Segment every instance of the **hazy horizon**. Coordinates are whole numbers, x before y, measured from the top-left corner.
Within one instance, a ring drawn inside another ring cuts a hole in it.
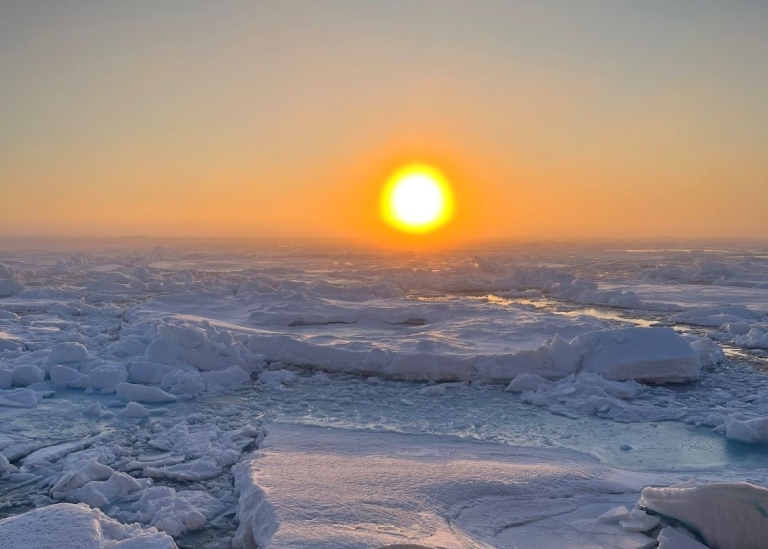
[[[152,238],[348,238],[375,246],[454,246],[473,241],[758,239],[768,234],[768,160],[768,70],[768,4],[752,0],[724,3],[713,0],[614,2],[609,0],[469,3],[456,0],[357,2],[352,0],[226,3],[186,2],[106,4],[69,0],[52,4],[35,0],[0,6],[0,65],[5,85],[0,90],[0,235],[118,236],[142,234]],[[456,217],[444,228],[424,237],[402,236],[378,218],[378,198],[387,176],[407,162],[426,162],[444,172],[456,194]]]

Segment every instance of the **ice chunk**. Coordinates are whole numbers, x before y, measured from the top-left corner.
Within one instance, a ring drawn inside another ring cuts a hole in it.
[[[126,401],[130,401],[146,403],[160,403],[175,402],[178,398],[158,388],[122,382],[116,385],[115,389],[117,396]]]
[[[117,384],[127,380],[127,372],[124,366],[118,363],[107,362],[96,366],[88,371],[88,375],[90,382],[90,386],[103,392],[113,392]]]
[[[734,483],[689,484],[664,488],[647,487],[643,491],[639,504],[660,514],[677,520],[701,535],[706,545],[712,549],[764,549],[768,533],[768,489],[742,482]]]
[[[702,338],[691,343],[691,347],[698,353],[703,367],[711,367],[723,363],[725,360],[725,355],[723,349],[714,341],[708,338]]]
[[[39,398],[34,390],[23,388],[18,389],[8,390],[0,390],[0,407],[27,408],[36,408]]]
[[[79,491],[76,496],[80,501],[94,507],[102,508],[123,497],[130,493],[138,491],[145,487],[139,481],[124,473],[119,472],[115,472],[106,481],[91,481],[84,485]]]
[[[110,478],[114,472],[113,468],[98,462],[98,458],[94,457],[76,470],[70,470],[63,474],[51,489],[51,494],[54,499],[62,499],[70,491],[80,488],[91,481],[102,481]]]
[[[746,322],[740,321],[742,322],[729,322],[722,325],[721,329],[731,334],[738,335],[745,335],[749,332],[751,328],[751,324]]]
[[[193,510],[188,513],[184,523],[186,528],[191,531],[202,529],[205,525],[207,520],[204,514],[197,510]]]
[[[604,522],[617,522],[629,518],[630,511],[628,510],[626,506],[619,506],[611,509],[599,517],[598,520]]]
[[[172,371],[177,370],[177,367],[169,365],[162,364],[144,361],[139,361],[131,364],[129,368],[128,381],[137,384],[159,384],[165,375]]]
[[[25,386],[44,381],[46,376],[45,371],[41,368],[33,364],[22,364],[15,367],[13,371],[13,384],[17,386]]]
[[[176,465],[161,467],[148,467],[144,469],[144,475],[153,478],[166,478],[174,480],[191,482],[209,479],[218,476],[222,473],[222,468],[214,460],[207,458],[201,458]]]
[[[24,291],[26,288],[24,285],[18,282],[11,279],[2,279],[0,282],[0,297],[9,297],[14,296]]]
[[[71,453],[81,450],[90,446],[101,438],[100,435],[79,440],[45,447],[35,451],[25,457],[23,461],[23,465],[28,467],[44,463],[48,463],[56,461],[66,456]]]
[[[259,374],[258,377],[259,381],[267,385],[273,385],[288,384],[296,382],[298,377],[294,373],[284,369],[273,371],[265,371]]]
[[[201,374],[197,371],[189,371],[177,368],[164,375],[160,383],[162,389],[172,394],[179,395],[194,395],[205,391],[206,385]]]
[[[507,387],[505,391],[513,392],[534,391],[546,389],[553,385],[553,382],[534,374],[523,373],[516,376]]]
[[[146,357],[151,361],[163,363],[174,363],[178,361],[192,365],[200,370],[207,371],[223,370],[234,364],[242,365],[244,361],[240,354],[241,347],[233,344],[230,337],[226,343],[216,339],[225,337],[208,324],[208,331],[192,326],[179,326],[167,324],[160,324],[157,334],[147,350]]]
[[[659,545],[657,549],[710,549],[688,536],[670,527],[665,527],[660,532],[658,536]]]
[[[564,340],[558,333],[551,339],[544,342],[543,346],[550,350],[556,370],[568,372],[575,372],[581,360],[580,352],[573,346]]]
[[[417,393],[422,395],[429,396],[438,396],[445,395],[447,390],[447,384],[440,384],[436,385],[430,385],[418,390]]]
[[[755,349],[768,349],[768,331],[765,331],[759,327],[754,327],[747,333],[733,338],[732,343],[743,347]]]
[[[697,353],[686,340],[669,328],[632,328],[591,332],[575,337],[571,344],[582,351],[581,371],[596,373],[610,380],[633,380],[657,383],[689,381],[698,377],[701,369],[701,362]]]
[[[753,443],[768,442],[768,417],[743,420],[728,417],[725,421],[726,435],[727,439],[748,443]]]
[[[206,383],[213,388],[234,388],[250,380],[250,375],[237,365],[234,365],[224,371],[206,372],[201,374]]]
[[[631,532],[646,532],[656,527],[660,522],[659,516],[650,515],[639,509],[633,509],[627,518],[619,521],[621,527],[624,531]]]
[[[53,345],[47,362],[52,365],[56,364],[82,362],[87,361],[90,357],[87,349],[83,344],[75,342],[66,342]]]
[[[58,387],[66,388],[68,387],[83,388],[87,387],[90,381],[88,376],[82,374],[76,370],[67,366],[57,364],[52,366],[50,373],[51,381]]]
[[[178,549],[171,537],[152,528],[146,529],[137,524],[124,525],[108,517],[97,509],[92,509],[83,504],[59,503],[0,520],[0,549],[19,549],[23,548],[50,549]]]
[[[100,403],[98,402],[94,402],[88,406],[83,410],[83,414],[87,416],[98,417],[102,415],[104,411]]]
[[[145,522],[175,537],[183,534],[187,531],[197,530],[204,527],[208,519],[213,518],[222,507],[220,502],[214,497],[206,492],[195,490],[177,491],[170,487],[162,486],[157,486],[145,489],[139,500],[131,508],[136,511],[138,520]]]
[[[129,402],[119,413],[120,416],[131,418],[140,418],[145,417],[151,413],[147,408],[136,402]]]

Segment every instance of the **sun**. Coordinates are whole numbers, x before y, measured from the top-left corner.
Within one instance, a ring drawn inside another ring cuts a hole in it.
[[[438,170],[426,165],[410,165],[396,171],[388,180],[381,197],[381,211],[383,219],[399,230],[414,233],[424,233],[432,231],[447,223],[453,217],[453,194],[447,180]]]

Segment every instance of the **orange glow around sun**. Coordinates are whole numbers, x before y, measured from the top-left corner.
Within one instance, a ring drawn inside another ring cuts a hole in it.
[[[425,233],[430,232],[446,224],[453,216],[453,193],[446,179],[438,170],[426,165],[410,165],[400,169],[391,176],[384,187],[381,198],[381,214],[383,219],[392,226],[402,231],[412,233]]]

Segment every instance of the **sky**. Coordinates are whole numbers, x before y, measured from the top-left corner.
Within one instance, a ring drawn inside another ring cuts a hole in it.
[[[620,238],[768,238],[768,3],[763,0],[302,0],[221,1],[185,0],[80,1],[0,0],[0,235],[301,237],[352,238],[377,244],[408,244],[418,238],[446,242],[493,239],[522,240]],[[379,196],[388,176],[413,161],[434,166],[450,181],[454,194],[455,218],[432,236],[399,236],[379,219]]]

